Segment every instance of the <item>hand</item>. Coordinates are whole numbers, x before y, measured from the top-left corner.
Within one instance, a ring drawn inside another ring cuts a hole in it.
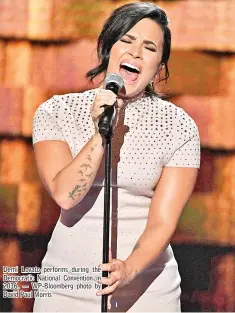
[[[108,271],[109,273],[109,277],[103,277],[101,280],[97,281],[98,283],[108,285],[107,287],[101,290],[97,291],[96,295],[99,295],[110,294],[108,298],[108,307],[110,310],[111,306],[111,301],[112,293],[119,288],[129,283],[131,279],[132,279],[128,273],[128,270],[125,262],[121,260],[117,259],[113,259],[112,256],[111,249],[109,249],[109,263],[99,265],[99,269],[100,268],[104,271]]]
[[[100,89],[97,94],[96,93],[95,99],[91,107],[91,111],[90,111],[93,122],[94,123],[96,132],[99,132],[99,128],[98,126],[99,120],[104,111],[107,106],[112,106],[116,101],[116,106],[117,112],[114,123],[114,127],[115,127],[118,121],[119,111],[122,106],[123,106],[123,102],[121,99],[117,99],[117,95],[114,94],[111,90],[101,89]]]

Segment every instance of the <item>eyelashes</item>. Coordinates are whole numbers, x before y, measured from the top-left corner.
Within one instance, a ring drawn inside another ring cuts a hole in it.
[[[121,42],[130,43],[131,43],[131,41],[123,40],[125,39],[120,39]]]
[[[152,51],[152,52],[156,52],[156,49],[147,47],[145,47],[146,49]]]
[[[125,43],[130,44],[132,43],[132,41],[123,39],[120,39],[120,41]],[[155,52],[156,52],[156,49],[148,47],[147,45],[145,48],[150,51]]]

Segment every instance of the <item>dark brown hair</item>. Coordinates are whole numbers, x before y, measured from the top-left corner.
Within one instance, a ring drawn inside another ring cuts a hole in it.
[[[105,73],[107,69],[111,50],[112,46],[123,36],[137,23],[141,20],[145,18],[149,18],[155,22],[161,27],[163,34],[164,41],[163,44],[163,51],[162,58],[160,63],[164,65],[165,71],[165,77],[160,80],[167,80],[169,76],[168,61],[170,56],[171,46],[171,33],[169,27],[168,28],[169,22],[165,12],[159,7],[152,3],[148,2],[135,2],[133,3],[129,3],[118,8],[114,10],[110,17],[106,21],[100,34],[98,38],[97,47],[97,52],[99,63],[96,67],[87,72],[86,77],[92,81],[96,76],[104,72]],[[152,94],[157,95],[150,83],[146,88],[146,91]]]

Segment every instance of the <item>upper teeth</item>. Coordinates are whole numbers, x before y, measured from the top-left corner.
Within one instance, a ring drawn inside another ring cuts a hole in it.
[[[122,63],[121,65],[123,66],[127,66],[136,70],[139,72],[140,72],[140,69],[137,67],[131,64],[127,63]]]

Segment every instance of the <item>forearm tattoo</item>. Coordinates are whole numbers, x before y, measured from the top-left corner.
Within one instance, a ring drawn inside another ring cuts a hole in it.
[[[85,192],[87,191],[88,179],[90,179],[92,176],[93,175],[92,166],[90,163],[92,162],[92,154],[94,151],[96,146],[94,146],[90,148],[90,151],[87,157],[86,158],[87,161],[81,165],[78,171],[76,172],[81,176],[82,176],[78,181],[78,183],[70,193],[69,191],[69,197],[73,199],[71,200],[76,200],[75,196],[80,196]]]

